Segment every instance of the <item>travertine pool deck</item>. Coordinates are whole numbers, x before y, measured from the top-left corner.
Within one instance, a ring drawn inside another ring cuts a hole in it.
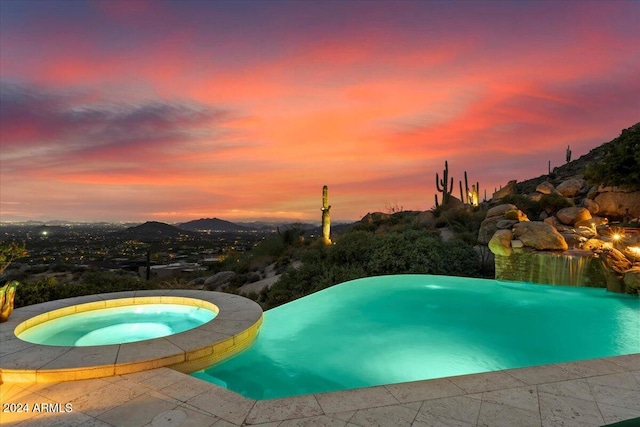
[[[61,382],[27,383],[6,382],[0,386],[0,424],[10,426],[213,426],[220,427],[250,425],[273,426],[525,426],[599,426],[623,420],[640,417],[640,353],[622,356],[437,379],[269,400],[256,401],[166,367],[100,378]],[[0,346],[0,352],[5,355],[4,344]]]
[[[99,294],[48,302],[25,307],[15,310],[7,322],[0,324],[0,382],[47,382],[97,378],[138,372],[161,367],[170,367],[182,372],[193,372],[235,354],[250,345],[256,337],[262,320],[262,309],[257,303],[236,295],[216,292],[181,290],[151,290]],[[196,328],[176,334],[150,340],[114,345],[80,347],[66,346],[49,346],[30,343],[17,338],[14,331],[29,323],[42,322],[38,317],[50,317],[71,314],[81,309],[98,309],[111,306],[154,303],[183,303],[219,311],[214,319]]]
[[[11,409],[7,404],[14,404],[13,411],[0,413],[0,423],[4,426],[166,426],[214,426],[221,427],[251,425],[288,427],[293,426],[387,426],[391,427],[476,426],[572,426],[579,427],[600,426],[622,420],[640,417],[640,354],[631,355],[414,382],[261,401],[248,399],[225,389],[167,368],[159,368],[148,371],[106,378],[57,383],[25,384],[0,384],[0,399],[3,408]],[[16,405],[26,405],[29,411],[17,413]],[[43,412],[44,407],[58,412]]]

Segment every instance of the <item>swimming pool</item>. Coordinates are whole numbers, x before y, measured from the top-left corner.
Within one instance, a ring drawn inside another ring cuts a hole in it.
[[[130,304],[113,307],[83,310],[79,312],[57,316],[55,311],[41,315],[43,322],[32,321],[35,325],[30,325],[26,322],[16,328],[16,336],[22,340],[37,344],[56,346],[91,346],[130,343],[162,337],[193,329],[213,319],[217,315],[213,309],[192,305],[164,303],[156,303],[134,304],[134,299],[128,300],[111,300],[113,304]],[[80,310],[84,305],[71,307]],[[154,300],[161,301],[160,297]]]
[[[640,353],[640,301],[637,297],[608,293],[604,289],[564,287],[445,276],[399,275],[360,279],[332,287],[266,312],[258,338],[250,348],[229,360],[191,375],[224,386],[249,398],[265,399],[459,375],[633,353]]]

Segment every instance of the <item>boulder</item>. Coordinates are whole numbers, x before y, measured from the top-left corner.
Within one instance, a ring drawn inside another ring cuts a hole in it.
[[[533,221],[535,222],[528,221],[530,222],[520,222],[514,226],[513,232],[516,237],[523,242],[524,245],[540,250],[567,250],[568,246],[567,243],[561,234],[552,226],[544,222]]]
[[[595,228],[586,226],[580,226],[575,228],[577,234],[587,239],[597,237],[597,232],[596,234]]]
[[[372,224],[381,221],[386,220],[390,218],[390,215],[385,213],[379,212],[376,212],[372,213],[367,213],[360,221],[361,223],[368,224]]]
[[[600,208],[597,202],[586,197],[583,201],[583,206],[589,211],[592,216],[597,214],[599,212]]]
[[[481,223],[478,235],[478,243],[487,245],[495,233],[498,230],[497,223],[503,220],[502,215],[498,216],[488,217]]]
[[[517,181],[516,180],[512,180],[507,183],[504,187],[497,191],[493,194],[493,199],[495,200],[500,199],[508,195],[511,195],[516,193],[516,185]]]
[[[545,181],[537,186],[536,188],[536,192],[543,194],[551,194],[554,192],[555,188],[552,184],[547,181]]]
[[[634,233],[632,234],[625,234],[624,241],[625,244],[629,247],[636,247],[636,250],[640,251],[640,233]]]
[[[501,204],[489,209],[487,212],[486,218],[494,217],[498,216],[502,216],[509,210],[513,210],[518,208],[515,205],[511,204]]]
[[[518,209],[512,209],[514,210],[509,210],[505,212],[504,217],[509,220],[524,221],[529,221],[529,220],[525,213]]]
[[[640,261],[640,246],[628,246],[624,249],[624,253],[627,258],[633,261]]]
[[[572,226],[577,222],[585,220],[591,219],[592,217],[590,213],[586,208],[580,207],[568,207],[559,210],[556,214],[556,216],[561,223]]]
[[[513,236],[512,232],[508,230],[498,230],[489,241],[488,246],[492,253],[496,255],[506,256],[510,256],[512,252],[511,245],[511,240]]]
[[[464,203],[459,199],[452,195],[450,195],[449,198],[449,200],[446,206],[449,208],[454,209],[464,206]]]
[[[609,185],[599,185],[598,188],[598,193],[606,193],[610,191],[618,191],[618,187],[613,187]]]
[[[598,204],[599,208],[598,214],[616,219],[623,219],[627,213],[632,217],[636,217],[640,216],[640,192],[631,192],[613,191],[611,192],[604,192],[597,195],[594,201]]]
[[[560,227],[562,225],[558,219],[554,216],[551,216],[544,219],[543,218],[543,222],[556,228]]]
[[[500,230],[510,230],[513,226],[519,222],[520,221],[514,220],[509,220],[505,219],[497,222],[497,228]]]
[[[206,282],[207,277],[198,277],[188,282],[189,285],[192,286],[200,286],[204,285],[205,280]]]
[[[623,253],[618,250],[614,248],[609,249],[605,248],[600,255],[606,267],[619,275],[623,275],[625,271],[629,270],[632,266],[631,262],[625,257]]]
[[[625,271],[623,281],[626,288],[626,292],[636,294],[640,293],[640,267],[635,267]]]
[[[423,226],[429,228],[433,227],[435,224],[435,217],[433,212],[431,211],[424,211],[419,213],[417,217],[417,221],[420,226]]]
[[[586,186],[586,181],[583,179],[570,179],[563,182],[556,187],[556,191],[565,197],[574,197],[580,193]]]
[[[588,239],[580,236],[580,235],[573,233],[561,233],[563,237],[567,243],[569,249],[574,249],[581,248],[583,243]]]
[[[539,202],[541,199],[543,195],[544,194],[538,193],[533,193],[526,196],[531,200],[537,202]]]
[[[591,238],[586,241],[582,246],[584,250],[596,251],[600,251],[604,249],[606,244],[607,243],[602,240],[597,238]]]
[[[521,240],[517,239],[515,239],[511,241],[511,247],[514,248],[523,248],[524,245]]]
[[[230,282],[236,275],[236,273],[232,271],[222,271],[206,279],[204,283],[204,287],[209,290],[214,290],[219,287]]]
[[[574,232],[574,229],[570,226],[568,226],[561,224],[555,227],[558,232],[561,233],[567,233]]]
[[[595,228],[595,227],[608,224],[608,219],[606,218],[595,216],[590,219],[579,221],[578,221],[573,225],[576,227],[582,227],[582,226]]]

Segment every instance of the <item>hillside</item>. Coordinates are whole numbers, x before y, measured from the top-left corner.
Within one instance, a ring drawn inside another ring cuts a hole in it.
[[[178,227],[183,230],[194,231],[202,231],[225,232],[234,232],[251,231],[250,228],[227,221],[216,218],[203,218],[179,224]]]
[[[129,240],[136,240],[144,242],[157,241],[168,239],[172,239],[180,237],[191,237],[197,235],[194,233],[189,231],[185,231],[171,225],[165,223],[153,221],[148,221],[143,224],[125,229],[125,230],[114,233],[114,236],[120,237]]]
[[[528,194],[533,193],[538,185],[545,181],[549,182],[555,186],[568,179],[576,177],[585,178],[589,166],[601,163],[608,153],[623,149],[633,137],[637,148],[640,153],[640,147],[637,142],[640,137],[640,123],[638,123],[622,131],[620,136],[593,149],[588,153],[575,160],[558,167],[554,168],[551,174],[544,175],[526,180],[516,184],[516,192],[520,194]],[[638,168],[637,160],[634,167]],[[640,173],[636,170],[636,174]]]

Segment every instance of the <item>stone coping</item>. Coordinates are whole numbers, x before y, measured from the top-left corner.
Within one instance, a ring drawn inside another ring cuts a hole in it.
[[[0,324],[0,382],[22,383],[45,382],[55,382],[96,378],[133,373],[161,367],[170,367],[181,372],[193,372],[225,359],[248,347],[256,339],[262,320],[262,309],[258,304],[246,298],[231,294],[206,291],[176,290],[151,290],[99,294],[53,301],[15,309],[8,321]],[[134,304],[168,302],[212,308],[217,314],[213,320],[193,329],[172,335],[149,340],[121,344],[79,347],[67,346],[49,346],[30,343],[16,338],[16,333],[47,320],[82,311],[120,305],[130,305],[132,299]]]

